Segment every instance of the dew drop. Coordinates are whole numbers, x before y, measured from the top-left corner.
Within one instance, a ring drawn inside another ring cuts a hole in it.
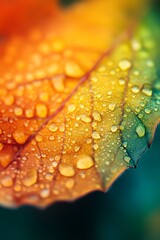
[[[139,137],[143,137],[145,134],[145,128],[142,124],[138,124],[136,128],[136,133],[137,133]]]
[[[142,92],[143,93],[147,96],[152,96],[152,90],[150,86],[151,85],[147,85],[143,87]]]
[[[129,163],[131,159],[129,156],[125,156],[124,159],[125,162]]]
[[[79,155],[77,158],[77,168],[80,169],[87,169],[93,166],[94,165],[93,158],[91,156],[87,155]]]
[[[14,102],[14,97],[12,96],[7,96],[4,98],[4,102],[6,106],[11,106]]]
[[[100,134],[95,131],[93,131],[92,136],[94,139],[100,139]]]
[[[26,109],[25,112],[26,117],[28,118],[32,118],[34,114],[33,110],[31,109]]]
[[[3,153],[3,152],[0,154],[0,163],[3,167],[7,167],[12,160],[12,155],[8,153],[4,153],[6,152]]]
[[[111,130],[113,133],[117,131],[118,127],[117,129],[117,126],[113,126],[112,125]]]
[[[37,116],[41,118],[45,118],[47,115],[48,110],[47,109],[46,105],[42,104],[37,104],[36,107],[36,112]]]
[[[134,86],[133,86],[131,90],[132,90],[133,93],[138,93],[140,90],[138,86],[136,85]]]
[[[91,118],[85,115],[81,115],[81,120],[86,123],[90,123],[91,122]]]
[[[40,191],[40,196],[43,198],[47,198],[50,194],[50,190],[47,188],[45,188]]]
[[[100,113],[98,111],[94,111],[92,115],[95,121],[101,122],[102,119]]]
[[[119,83],[120,85],[124,85],[125,84],[125,80],[123,79],[119,79]]]
[[[55,123],[51,123],[48,128],[50,132],[56,132],[58,129],[57,125]]]
[[[131,62],[127,60],[121,60],[119,63],[119,65],[120,69],[124,71],[129,69],[130,67],[131,69]]]
[[[1,182],[2,186],[7,187],[11,187],[13,184],[13,179],[9,176],[4,176],[1,180]]]
[[[74,150],[76,151],[74,152],[78,152],[80,150],[80,146],[75,146]]]
[[[74,179],[68,179],[65,184],[66,188],[71,189],[73,188],[75,183]]]
[[[74,77],[80,77],[84,75],[84,72],[77,63],[73,62],[69,61],[71,62],[68,62],[65,66],[65,72],[67,76]]]
[[[25,176],[22,180],[22,183],[27,187],[29,187],[33,185],[37,182],[37,171],[34,167],[33,169],[29,170]]]
[[[45,176],[46,180],[51,181],[53,180],[53,174],[49,173],[48,172]]]
[[[16,142],[20,144],[24,144],[26,141],[28,137],[22,130],[18,129],[16,129],[13,133],[12,135]]]
[[[132,46],[133,50],[137,51],[141,49],[141,45],[140,42],[135,39],[133,39],[132,42]]]
[[[74,104],[70,104],[69,103],[68,108],[69,113],[70,113],[74,112],[76,108]]]
[[[116,106],[116,104],[114,103],[110,103],[108,107],[109,110],[114,111]]]
[[[73,167],[69,165],[62,163],[61,163],[58,168],[59,168],[59,170],[61,174],[62,175],[66,177],[71,177],[75,175],[75,171]]]
[[[40,143],[40,141],[41,143],[43,139],[41,135],[37,135],[35,138],[36,141]]]
[[[16,116],[20,116],[24,113],[23,112],[22,108],[19,107],[15,107],[14,109],[14,113]]]
[[[63,92],[64,90],[64,76],[58,76],[60,77],[56,77],[51,80],[52,84],[54,88],[57,92]]]
[[[145,108],[144,110],[146,114],[150,114],[151,110],[149,108]]]

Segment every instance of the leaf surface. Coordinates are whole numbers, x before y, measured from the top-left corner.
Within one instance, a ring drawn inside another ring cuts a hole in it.
[[[156,49],[157,39],[156,35],[157,27],[148,21],[141,21],[143,13],[142,9],[145,2],[120,0],[112,1],[86,1],[78,3],[66,9],[60,9],[57,4],[47,0],[44,8],[41,1],[24,1],[25,7],[20,15],[16,15],[17,8],[11,2],[9,6],[4,5],[4,11],[0,19],[0,30],[2,38],[0,45],[1,56],[0,63],[0,115],[0,202],[5,205],[12,206],[18,206],[24,204],[31,204],[37,206],[46,206],[58,200],[72,200],[94,190],[107,190],[116,178],[126,169],[130,167],[135,167],[140,156],[149,146],[153,137],[154,128],[159,120],[160,88],[156,70],[156,60],[158,55]],[[15,23],[11,29],[10,22],[3,23],[7,17]],[[15,3],[18,7],[21,2],[17,0]],[[35,13],[38,7],[39,14]]]

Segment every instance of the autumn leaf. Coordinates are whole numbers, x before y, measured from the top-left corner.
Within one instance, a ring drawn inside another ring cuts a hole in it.
[[[72,200],[94,190],[101,190],[106,191],[117,177],[128,168],[137,166],[137,161],[145,150],[150,146],[156,126],[160,118],[160,83],[158,79],[156,62],[158,58],[158,24],[150,14],[147,18],[144,9],[146,1],[133,1],[121,0],[109,1],[101,0],[97,1],[91,0],[79,2],[63,9],[54,1],[27,0],[23,1],[23,7],[21,0],[13,0],[8,2],[2,1],[0,19],[0,33],[1,37],[0,48],[1,53],[0,66],[0,112],[1,116],[0,125],[0,203],[9,206],[18,206],[24,204],[29,204],[37,206],[45,206],[59,200]]]

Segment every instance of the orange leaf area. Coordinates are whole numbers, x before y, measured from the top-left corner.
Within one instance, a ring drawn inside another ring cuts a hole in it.
[[[22,204],[31,204],[37,206],[46,206],[58,200],[71,200],[94,190],[106,190],[118,175],[126,169],[129,160],[123,161],[123,152],[118,153],[119,146],[114,144],[119,137],[116,122],[121,122],[121,116],[123,112],[123,102],[125,98],[126,85],[125,81],[130,73],[134,59],[133,52],[130,48],[130,41],[133,31],[140,16],[142,2],[122,0],[108,1],[104,0],[94,1],[83,1],[65,9],[59,9],[53,0],[42,4],[40,0],[30,1],[20,1],[12,1],[8,3],[2,1],[2,5],[0,17],[0,34],[2,38],[0,44],[1,57],[0,62],[0,187],[0,203],[9,206],[18,206]],[[109,161],[101,161],[111,154],[110,159],[115,158],[117,152],[119,156],[119,162],[109,164]],[[115,116],[112,112],[117,108]],[[113,87],[117,90],[113,93]]]

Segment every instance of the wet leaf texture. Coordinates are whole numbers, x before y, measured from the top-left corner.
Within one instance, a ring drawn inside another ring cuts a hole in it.
[[[46,1],[44,7],[41,1],[24,1],[25,6],[20,15],[16,14],[18,10],[15,6],[19,6],[22,2],[13,0],[8,3],[2,3],[0,22],[1,41],[0,46],[1,57],[0,62],[0,196],[1,204],[9,206],[18,206],[24,204],[29,204],[42,207],[59,200],[72,200],[94,190],[107,190],[115,179],[128,167],[135,167],[140,156],[148,147],[152,139],[154,130],[160,114],[160,84],[157,78],[156,67],[155,63],[157,58],[156,43],[154,35],[155,27],[150,27],[146,21],[141,21],[143,10],[143,2],[122,0],[110,1],[84,1],[71,6],[66,9],[61,9],[52,1]],[[11,27],[11,21],[15,24]]]

